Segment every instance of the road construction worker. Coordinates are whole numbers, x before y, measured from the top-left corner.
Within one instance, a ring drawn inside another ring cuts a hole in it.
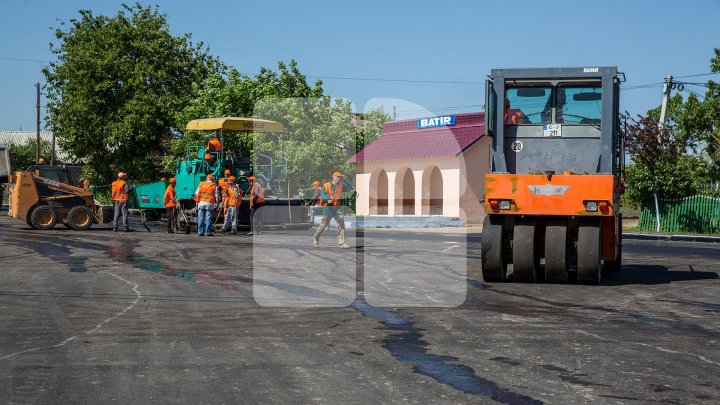
[[[212,167],[217,160],[216,157],[217,153],[222,152],[223,148],[222,143],[217,139],[211,136],[208,136],[207,139],[208,142],[205,148],[205,153],[204,158]]]
[[[260,184],[256,182],[254,176],[250,176],[248,179],[250,183],[250,192],[251,228],[247,235],[252,235],[253,231],[257,235],[261,235],[262,219],[262,214],[259,210],[265,205],[264,190]]]
[[[315,179],[312,183],[312,185],[313,195],[308,204],[311,208],[317,205],[320,205],[320,192],[322,192],[322,188],[319,181]]]
[[[242,191],[236,182],[236,178],[233,176],[229,176],[227,186],[223,191],[223,203],[226,209],[224,218],[224,222],[222,230],[223,234],[230,230],[233,234],[237,234],[237,228],[239,216],[239,211],[242,200]]]
[[[320,193],[320,198],[323,209],[323,217],[314,235],[313,244],[315,248],[319,248],[319,239],[321,234],[327,227],[331,219],[335,219],[338,227],[337,237],[339,246],[345,249],[350,247],[345,240],[345,226],[343,217],[341,215],[341,208],[340,203],[343,190],[343,184],[341,180],[343,174],[337,171],[334,172],[332,181],[325,183]]]
[[[205,182],[201,182],[195,192],[195,200],[197,203],[198,227],[198,236],[214,236],[213,229],[213,216],[215,209],[215,207],[219,199],[219,189],[214,182],[214,178],[211,174],[207,174]]]
[[[118,221],[121,217],[122,221],[123,231],[128,232],[130,230],[128,222],[128,201],[130,189],[126,181],[126,174],[123,172],[119,172],[117,178],[118,179],[111,184],[111,199],[114,205],[113,231],[118,232]]]
[[[173,228],[173,224],[175,224],[176,220],[175,212],[176,208],[181,209],[178,205],[177,196],[175,189],[176,183],[176,178],[171,178],[165,192],[164,197],[164,207],[166,208],[167,220],[167,233],[174,233]]]
[[[221,195],[224,196],[224,193],[229,184],[229,179],[231,176],[231,172],[228,168],[224,172],[224,177],[219,180],[218,184],[221,190]]]
[[[515,125],[529,123],[527,118],[523,112],[519,109],[514,109],[510,108],[510,101],[506,97],[505,102],[504,119],[506,125]]]

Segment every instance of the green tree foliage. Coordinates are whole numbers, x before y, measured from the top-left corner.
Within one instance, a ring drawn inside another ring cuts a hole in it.
[[[305,76],[300,72],[296,61],[292,60],[287,64],[279,61],[277,72],[263,67],[255,77],[240,74],[233,68],[212,74],[195,89],[196,96],[187,107],[176,115],[177,127],[184,126],[189,120],[201,118],[231,116],[263,118],[280,122],[287,128],[283,134],[226,134],[223,138],[225,149],[229,152],[245,155],[252,151],[259,153],[270,153],[276,157],[274,165],[287,165],[284,169],[293,192],[297,186],[303,187],[316,179],[327,181],[335,169],[354,174],[354,167],[345,161],[367,142],[374,140],[382,134],[383,123],[390,118],[380,111],[372,111],[362,115],[353,115],[350,101],[332,98],[323,94],[322,82],[318,80],[313,86],[308,84]],[[172,141],[172,156],[165,162],[168,174],[174,169],[174,159],[185,157],[188,145],[205,145],[207,133],[190,132]],[[358,125],[358,120],[364,120],[364,126]]]
[[[376,109],[362,114],[358,114],[358,116],[364,123],[360,132],[358,133],[356,145],[356,150],[359,151],[383,135],[384,127],[384,123],[390,120],[392,118],[381,109]]]
[[[193,84],[203,82],[217,67],[217,63],[202,44],[192,44],[190,35],[172,36],[165,15],[159,13],[157,7],[144,7],[137,3],[132,6],[124,5],[115,16],[96,16],[89,10],[81,10],[77,19],[61,22],[55,33],[57,43],[50,46],[57,60],[44,69],[47,82],[45,89],[48,100],[48,126],[55,129],[60,147],[71,154],[72,158],[86,163],[90,179],[97,184],[109,183],[120,170],[127,172],[132,180],[145,181],[158,178],[162,169],[162,158],[169,152],[172,134],[177,132],[175,114],[187,106],[197,88]]]
[[[708,89],[702,97],[692,93],[685,97],[680,93],[673,95],[668,104],[666,131],[661,131],[657,123],[660,115],[660,106],[648,112],[647,117],[632,118],[626,115],[627,131],[626,145],[634,163],[628,166],[626,178],[629,186],[625,200],[640,204],[652,195],[653,188],[657,188],[659,198],[672,198],[686,196],[704,192],[704,186],[713,181],[717,181],[720,170],[720,84],[711,80],[704,86]],[[716,73],[720,71],[720,49],[714,49],[715,55],[711,60],[711,70]]]
[[[263,67],[255,77],[241,74],[234,68],[222,67],[211,74],[204,81],[193,85],[193,98],[187,106],[175,114],[176,127],[184,130],[185,126],[190,120],[202,118],[231,116],[242,117],[253,117],[255,113],[255,105],[261,100],[268,98],[305,98],[312,99],[321,97],[323,93],[322,83],[319,79],[312,87],[308,84],[305,76],[301,74],[296,61],[292,59],[288,64],[278,62],[278,73]],[[173,139],[171,146],[171,155],[166,158],[165,166],[168,175],[174,170],[174,159],[185,157],[188,145],[204,145],[209,134],[195,131],[187,133]],[[252,137],[248,134],[237,134],[224,137],[223,141],[225,149],[232,153],[245,154],[252,149]]]
[[[717,178],[718,173],[716,167],[701,156],[680,155],[674,164],[666,164],[656,165],[653,173],[644,163],[630,163],[626,168],[626,180],[628,187],[623,197],[624,203],[633,206],[640,206],[649,202],[656,186],[659,198],[677,198],[689,196],[705,192],[705,186]]]
[[[335,99],[326,96],[312,99],[294,98],[263,99],[256,106],[256,116],[281,122],[288,128],[284,134],[255,134],[254,149],[256,153],[272,152],[276,156],[287,159],[287,175],[291,185],[308,185],[312,180],[328,181],[334,171],[340,171],[354,177],[355,170],[353,165],[345,162],[348,158],[354,155],[357,132],[353,124],[351,106],[349,100]]]
[[[12,145],[9,151],[11,167],[13,171],[22,171],[36,163],[36,140],[32,139],[28,139],[25,144],[19,145]],[[49,165],[52,152],[52,146],[49,141],[41,140],[40,145],[40,157],[41,155]],[[56,164],[61,164],[56,158]]]

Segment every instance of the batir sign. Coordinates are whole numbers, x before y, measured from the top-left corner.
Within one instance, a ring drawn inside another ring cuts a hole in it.
[[[453,115],[451,116],[444,116],[428,118],[423,118],[418,120],[418,128],[422,129],[423,128],[429,128],[441,126],[455,126],[455,116]]]

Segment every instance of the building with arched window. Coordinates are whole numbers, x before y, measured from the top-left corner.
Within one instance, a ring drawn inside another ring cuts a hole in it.
[[[349,160],[357,164],[356,187],[358,195],[356,204],[357,216],[418,217],[417,224],[422,224],[421,218],[433,218],[442,217],[458,219],[467,224],[481,223],[485,215],[481,202],[484,191],[484,175],[490,171],[490,138],[484,136],[484,113],[470,113],[416,120],[393,121],[385,124],[383,135]]]

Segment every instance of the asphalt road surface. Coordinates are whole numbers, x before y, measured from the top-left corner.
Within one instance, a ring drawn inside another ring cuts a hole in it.
[[[100,225],[88,231],[34,230],[2,213],[0,227],[0,403],[502,403],[506,404],[665,403],[720,403],[720,244],[638,241],[625,241],[623,270],[607,276],[601,286],[505,283],[484,284],[479,267],[479,235],[454,232],[370,231],[348,237],[353,249],[339,250],[329,229],[322,237],[320,250],[311,248],[311,231],[267,232],[260,236],[220,235],[213,238],[164,233],[159,226],[149,233],[134,222],[135,233],[115,233]]]

